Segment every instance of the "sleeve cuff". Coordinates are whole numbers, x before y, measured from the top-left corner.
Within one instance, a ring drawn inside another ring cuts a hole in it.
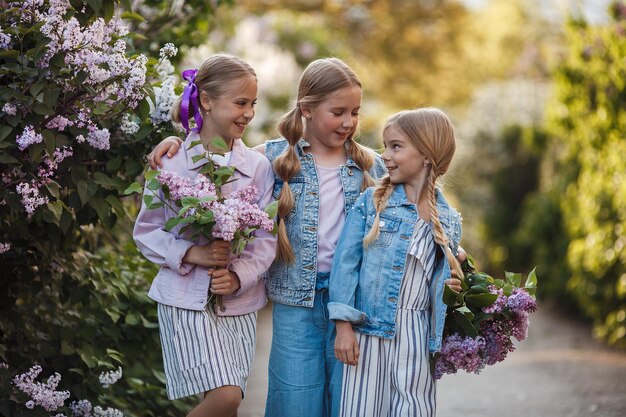
[[[193,269],[194,265],[187,263],[183,263],[182,259],[190,248],[195,245],[195,243],[182,239],[178,239],[171,245],[166,254],[165,261],[169,268],[177,272],[182,275],[186,275]]]
[[[367,321],[367,316],[365,313],[351,307],[345,304],[334,302],[329,302],[328,304],[329,318],[332,320],[338,320],[347,321],[353,323],[359,323]]]

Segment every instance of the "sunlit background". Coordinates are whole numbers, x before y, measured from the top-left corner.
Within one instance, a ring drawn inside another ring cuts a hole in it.
[[[459,147],[451,169],[442,185],[464,215],[464,245],[482,268],[497,276],[508,271],[527,272],[537,265],[541,283],[540,296],[552,297],[595,322],[597,337],[625,346],[626,284],[623,226],[626,215],[619,191],[624,189],[621,165],[601,162],[624,149],[624,6],[614,5],[610,0],[582,1],[567,0],[523,1],[474,0],[462,1],[295,1],[242,0],[219,6],[191,35],[202,38],[195,47],[179,41],[183,58],[176,69],[198,66],[211,52],[226,51],[240,55],[256,68],[260,84],[258,112],[245,139],[252,145],[277,136],[275,125],[280,115],[294,105],[293,97],[299,75],[306,64],[319,57],[336,56],[346,61],[359,75],[364,84],[364,100],[360,124],[361,142],[376,149],[381,147],[381,128],[387,117],[399,109],[435,105],[450,114],[457,129]],[[181,9],[193,10],[189,3],[180,2]]]

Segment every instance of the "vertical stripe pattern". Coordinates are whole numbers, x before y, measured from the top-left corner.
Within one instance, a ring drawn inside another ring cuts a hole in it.
[[[187,310],[158,303],[158,317],[168,398],[174,399],[206,392],[219,387],[229,385],[239,386],[244,394],[247,380],[250,374],[256,341],[256,312],[238,316],[228,316],[218,317],[210,306],[203,311]]]
[[[433,273],[435,264],[435,242],[429,225],[419,218],[416,225],[407,256],[396,318],[396,336],[392,340],[356,333],[360,351],[360,361],[357,367],[344,365],[340,417],[435,417],[436,386],[430,368],[428,344],[430,304],[429,295],[429,280]]]

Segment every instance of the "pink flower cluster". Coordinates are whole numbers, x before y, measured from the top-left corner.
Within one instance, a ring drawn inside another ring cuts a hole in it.
[[[16,188],[17,193],[21,195],[21,201],[28,215],[31,216],[34,212],[37,207],[50,203],[48,197],[41,195],[38,184],[34,182],[30,183],[24,182],[17,185]]]
[[[13,383],[17,388],[31,397],[33,401],[28,404],[32,409],[36,404],[42,407],[49,412],[54,411],[63,406],[65,401],[70,395],[69,391],[55,391],[62,377],[57,373],[49,377],[46,383],[34,381],[43,369],[38,365],[34,365],[29,371],[14,377]]]
[[[514,288],[509,296],[505,295],[502,289],[490,284],[489,289],[492,294],[498,294],[496,301],[489,307],[483,308],[483,312],[489,314],[489,318],[481,322],[478,337],[462,336],[457,333],[449,334],[444,334],[441,351],[436,355],[434,377],[440,379],[445,374],[454,374],[460,369],[473,373],[478,373],[487,365],[491,365],[504,360],[509,353],[515,350],[512,337],[521,342],[527,338],[529,320],[528,315],[537,309],[536,301],[523,288]]]
[[[183,217],[192,216],[201,217],[203,213],[209,212],[213,213],[212,238],[233,241],[239,236],[248,237],[253,230],[261,229],[269,232],[273,230],[274,222],[255,202],[259,191],[253,186],[243,187],[234,191],[227,197],[220,197],[215,186],[207,176],[200,174],[193,179],[183,177],[168,171],[162,171],[156,178],[168,191],[169,197],[178,207],[182,207],[182,200],[186,197],[196,197],[201,199],[196,205],[182,215]]]
[[[34,129],[32,125],[27,125],[21,135],[16,135],[16,141],[20,150],[20,151],[24,151],[28,147],[33,144],[42,142],[43,138],[41,134],[35,133]]]

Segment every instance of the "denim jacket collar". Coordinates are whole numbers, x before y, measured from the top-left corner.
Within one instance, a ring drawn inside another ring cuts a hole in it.
[[[439,188],[435,188],[436,201],[440,222],[444,230],[448,235],[452,225],[452,221],[451,217],[453,214],[450,207]],[[415,206],[408,199],[405,192],[403,184],[398,184],[394,186],[394,190],[389,199],[387,207],[408,206]]]
[[[301,156],[303,156],[307,153],[304,148],[311,146],[309,142],[303,138],[301,138],[298,142],[296,146],[296,148]],[[349,156],[348,155],[345,165],[347,167],[351,167],[361,169],[361,167]],[[349,144],[350,143],[346,140],[347,141],[343,144],[347,151]]]
[[[241,139],[234,139],[231,154],[229,165],[233,167],[238,171],[247,177],[252,177],[253,169],[246,157],[246,149]],[[200,144],[188,149],[192,142],[202,140],[197,132],[191,132],[183,143],[182,145],[187,152],[187,168],[191,170],[195,170],[207,163],[206,159],[200,159],[194,162],[194,157],[207,154],[205,148]]]

